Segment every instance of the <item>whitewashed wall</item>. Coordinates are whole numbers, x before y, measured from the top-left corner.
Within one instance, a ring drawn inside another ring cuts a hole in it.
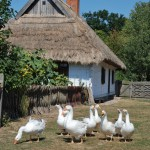
[[[78,86],[82,84],[83,82],[85,87],[89,87],[91,84],[91,75],[90,66],[84,65],[86,66],[82,65],[79,65],[69,64],[69,79],[73,84],[73,86]]]
[[[84,86],[87,87],[92,87],[94,98],[98,98],[109,95],[115,94],[115,84],[116,83],[112,84],[112,70],[115,70],[115,68],[111,66],[104,63],[103,63],[99,65],[80,65],[69,64],[69,79],[73,84],[74,86],[78,86],[82,83],[84,83]],[[101,84],[101,71],[102,65],[105,69],[105,84]],[[108,93],[108,80],[109,68],[110,70],[110,93]]]
[[[116,69],[115,68],[111,66],[104,63],[103,63],[99,65],[93,65],[92,70],[92,88],[94,97],[97,98],[109,95],[111,95],[115,94],[115,83],[112,84],[112,71]],[[101,84],[101,68],[104,67],[105,69],[105,84]],[[110,70],[110,93],[108,93],[108,82],[109,68]]]

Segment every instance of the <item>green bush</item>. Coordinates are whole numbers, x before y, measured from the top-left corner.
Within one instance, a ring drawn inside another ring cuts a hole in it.
[[[10,118],[8,114],[6,113],[4,113],[2,117],[2,126],[6,127],[9,126]]]

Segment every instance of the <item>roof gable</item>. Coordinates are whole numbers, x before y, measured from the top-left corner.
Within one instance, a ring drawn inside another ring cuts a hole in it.
[[[58,0],[29,0],[25,5],[18,13],[16,16],[16,19],[18,19],[25,14],[45,16],[50,16],[65,15],[66,17],[70,17],[70,14],[66,11]]]

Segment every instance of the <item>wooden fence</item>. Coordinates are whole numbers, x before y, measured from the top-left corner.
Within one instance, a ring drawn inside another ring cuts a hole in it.
[[[11,118],[16,118],[22,115],[23,110],[28,111],[27,114],[39,114],[46,113],[50,112],[50,109],[52,105],[59,104],[68,104],[75,105],[83,103],[88,102],[88,97],[89,97],[87,88],[79,87],[72,87],[74,86],[66,87],[59,87],[41,86],[33,86],[29,88],[25,96],[23,95],[21,91],[14,91],[7,93],[8,92],[4,92],[3,101],[3,113],[7,113]]]
[[[119,96],[125,97],[136,98],[150,98],[150,82],[137,82],[123,83],[119,81],[117,81],[116,84],[116,95]]]

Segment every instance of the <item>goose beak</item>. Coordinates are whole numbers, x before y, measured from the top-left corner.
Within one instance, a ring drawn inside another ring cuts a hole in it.
[[[101,115],[104,116],[104,113],[102,111]]]
[[[65,116],[65,114],[63,110],[62,112],[62,116]]]
[[[64,107],[63,111],[67,111],[66,107],[65,109]]]
[[[16,140],[14,140],[14,144],[17,144],[18,141]]]

